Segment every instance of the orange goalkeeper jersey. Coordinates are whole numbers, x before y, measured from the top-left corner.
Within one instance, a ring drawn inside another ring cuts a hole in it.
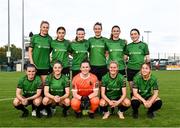
[[[96,76],[94,74],[90,73],[90,75],[86,78],[85,79],[81,77],[80,73],[81,74],[80,72],[79,74],[78,74],[74,77],[72,81],[72,85],[75,90],[77,90],[77,94],[81,96],[87,96],[92,93],[93,93],[93,89],[97,86],[98,86],[98,80]]]

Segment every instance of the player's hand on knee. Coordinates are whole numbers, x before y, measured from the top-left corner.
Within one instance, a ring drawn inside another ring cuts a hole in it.
[[[60,97],[59,96],[55,96],[54,98],[55,102],[58,102],[56,103],[60,102]]]
[[[114,104],[112,100],[109,102],[108,102],[110,107],[113,107]]]
[[[22,105],[27,105],[28,104],[28,100],[27,99],[23,99],[22,101]]]

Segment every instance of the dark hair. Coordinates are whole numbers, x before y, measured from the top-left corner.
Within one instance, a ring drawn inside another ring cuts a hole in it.
[[[76,35],[78,31],[84,31],[85,33],[85,29],[80,27],[81,28],[77,28],[76,31]],[[77,35],[75,38],[76,42],[78,39]]]
[[[64,30],[66,33],[66,29],[62,26],[61,26],[57,28],[56,32],[58,32],[60,30]]]
[[[96,25],[97,25],[101,26],[101,30],[102,28],[102,23],[98,22],[97,21],[94,25],[94,29]]]
[[[136,31],[138,34],[139,35],[140,35],[140,31],[138,29],[135,28],[131,29],[130,33],[130,35],[132,31]]]
[[[114,28],[118,28],[120,31],[120,27],[118,25],[114,25],[111,30],[111,32],[110,39],[114,39],[113,38],[112,32]]]
[[[82,65],[84,63],[88,63],[90,67],[90,62],[86,59],[82,61],[81,64]]]
[[[49,26],[49,22],[47,21],[41,21],[40,27],[44,24],[48,24]]]
[[[60,64],[63,68],[62,62],[60,60],[56,60],[53,65],[53,68],[55,64]]]
[[[27,70],[27,68],[35,68],[36,69],[35,65],[33,64],[28,64],[25,66],[25,70]]]

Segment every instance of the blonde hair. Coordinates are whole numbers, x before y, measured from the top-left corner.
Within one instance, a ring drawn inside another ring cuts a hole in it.
[[[119,66],[119,65],[117,61],[110,61],[109,66],[108,66],[109,68],[111,64],[116,64],[118,68]]]

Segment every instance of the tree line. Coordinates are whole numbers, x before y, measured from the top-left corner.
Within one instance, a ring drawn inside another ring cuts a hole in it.
[[[22,58],[22,49],[21,48],[17,48],[14,44],[11,44],[10,48],[11,54],[10,60],[12,61],[16,61]],[[6,53],[8,50],[8,45],[3,45],[5,46],[0,47],[0,64],[7,64],[8,60],[6,54]]]

